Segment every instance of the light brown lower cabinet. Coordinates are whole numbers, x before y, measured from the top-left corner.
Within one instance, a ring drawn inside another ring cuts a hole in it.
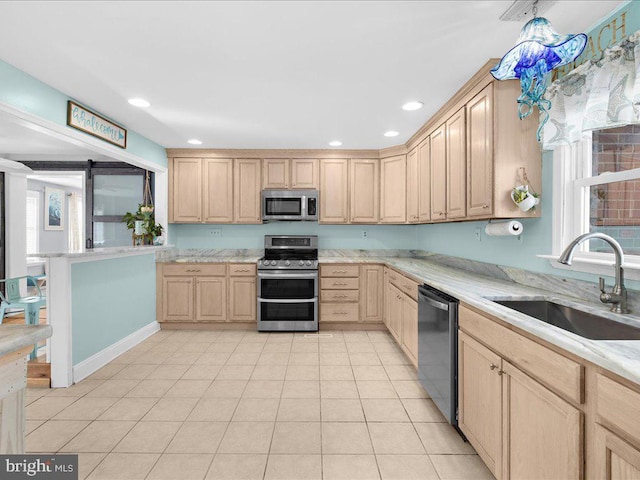
[[[159,322],[226,322],[230,321],[247,322],[256,320],[256,265],[250,264],[206,263],[179,264],[170,263],[157,263],[157,283],[158,287],[157,318]]]
[[[418,352],[418,321],[417,298],[417,282],[385,266],[384,271],[384,323],[388,330],[415,366],[417,366]]]
[[[257,321],[257,294],[256,290],[257,286],[257,282],[256,277],[257,273],[257,269],[256,265],[246,264],[230,264],[228,281],[229,289],[229,321],[234,322]]]
[[[610,431],[598,424],[596,427],[596,460],[597,470],[594,477],[604,480],[636,480],[640,479],[640,450]]]
[[[362,293],[360,297],[360,311],[363,322],[382,322],[383,318],[383,308],[384,295],[383,290],[384,286],[383,277],[383,265],[362,265],[360,268],[360,289]]]
[[[196,293],[195,297],[196,311],[196,321],[205,321],[222,322],[226,320],[227,306],[227,281],[225,276],[219,277],[206,277],[200,278],[196,277]]]
[[[497,479],[556,479],[577,480],[582,478],[583,452],[583,413],[511,364],[461,331],[459,338],[459,426]]]

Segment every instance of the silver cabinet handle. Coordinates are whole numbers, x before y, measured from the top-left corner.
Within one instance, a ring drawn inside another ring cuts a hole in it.
[[[485,209],[489,208],[489,205],[486,204],[482,204],[482,208]]]
[[[342,282],[341,282],[334,282],[333,285],[336,286],[345,286],[349,284]]]
[[[498,369],[497,365],[496,365],[492,363],[491,363],[489,367],[491,370],[495,370],[497,367]]]

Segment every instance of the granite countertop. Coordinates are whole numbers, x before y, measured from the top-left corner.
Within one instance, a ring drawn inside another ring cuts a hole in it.
[[[34,258],[57,258],[61,257],[74,258],[85,258],[97,256],[113,255],[124,254],[128,255],[135,254],[145,254],[171,250],[175,247],[160,245],[142,245],[138,246],[128,246],[101,248],[85,249],[85,248],[75,251],[51,252],[45,252],[26,255],[27,257]]]
[[[50,337],[52,333],[52,327],[49,325],[0,325],[0,357],[8,354],[27,346],[32,345],[42,340]]]
[[[640,385],[640,341],[591,340],[568,332],[496,303],[491,300],[548,300],[636,326],[640,328],[640,315],[620,315],[610,312],[608,306],[600,303],[595,294],[593,302],[554,293],[562,290],[550,282],[547,289],[531,287],[517,283],[446,265],[433,259],[402,256],[404,252],[394,252],[394,256],[378,256],[365,254],[361,251],[346,252],[334,251],[320,251],[319,263],[352,263],[357,264],[376,263],[393,267],[414,278],[421,283],[426,283],[451,295],[463,302],[550,343],[636,383]],[[262,252],[254,250],[211,250],[207,251],[173,251],[157,261],[172,262],[215,262],[256,263]],[[553,277],[555,282],[563,282],[562,277]]]

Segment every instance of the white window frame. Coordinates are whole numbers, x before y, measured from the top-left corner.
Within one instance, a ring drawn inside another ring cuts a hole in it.
[[[39,244],[40,238],[40,232],[39,232],[41,225],[40,221],[41,219],[41,212],[42,208],[41,203],[41,197],[40,192],[31,190],[27,190],[27,199],[31,199],[35,201],[36,214],[35,217],[35,242],[36,252],[26,252],[29,253],[38,253],[40,248]],[[28,235],[27,237],[26,242],[28,246]],[[25,226],[28,232],[29,229]]]
[[[591,252],[587,251],[587,241],[576,249],[572,265],[568,266],[558,263],[557,260],[567,245],[577,237],[589,230],[589,194],[591,185],[616,182],[640,178],[640,168],[618,172],[607,172],[591,177],[592,141],[590,136],[570,145],[556,148],[553,153],[553,200],[552,255],[539,255],[539,257],[548,259],[551,265],[556,268],[607,276],[614,276],[614,267],[615,259],[613,253]],[[640,280],[640,255],[624,255],[625,276],[630,279]]]

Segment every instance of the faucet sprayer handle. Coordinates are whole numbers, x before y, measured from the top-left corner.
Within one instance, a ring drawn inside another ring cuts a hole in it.
[[[606,293],[605,290],[605,280],[603,277],[599,277],[599,288],[602,293]]]

